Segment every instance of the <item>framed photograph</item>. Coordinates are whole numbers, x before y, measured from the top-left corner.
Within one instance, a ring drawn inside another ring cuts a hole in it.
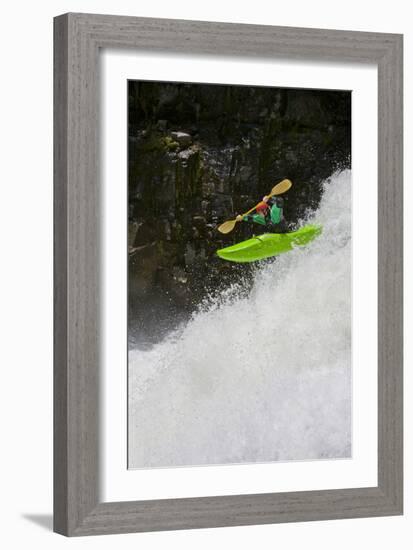
[[[54,502],[55,532],[71,536],[393,515],[402,514],[402,39],[400,35],[66,13],[55,20],[55,232]]]

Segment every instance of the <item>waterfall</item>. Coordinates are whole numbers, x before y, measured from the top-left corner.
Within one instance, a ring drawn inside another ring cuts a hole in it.
[[[308,245],[257,265],[252,288],[247,294],[235,285],[223,294],[205,302],[185,325],[148,350],[129,349],[129,467],[134,468],[340,458],[351,456],[351,174],[348,170],[335,174],[324,182],[324,192],[319,208],[301,223],[321,223],[323,234]]]

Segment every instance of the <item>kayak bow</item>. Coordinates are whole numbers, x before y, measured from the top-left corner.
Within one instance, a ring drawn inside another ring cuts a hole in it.
[[[278,234],[272,233],[263,234],[222,249],[217,250],[217,255],[221,258],[228,261],[243,263],[255,261],[275,256],[291,250],[297,246],[303,246],[315,239],[322,231],[321,225],[307,225],[294,232]]]

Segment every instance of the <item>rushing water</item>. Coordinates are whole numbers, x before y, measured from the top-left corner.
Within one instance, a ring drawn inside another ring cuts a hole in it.
[[[134,468],[350,457],[351,451],[351,174],[346,171],[334,175],[327,181],[319,210],[307,221],[323,223],[323,234],[307,247],[290,252],[257,267],[253,288],[247,296],[234,287],[224,295],[204,305],[181,330],[171,334],[151,350],[129,350],[129,467]]]

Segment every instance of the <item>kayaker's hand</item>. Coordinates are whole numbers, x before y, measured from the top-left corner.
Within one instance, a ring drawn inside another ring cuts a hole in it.
[[[243,216],[241,215],[237,215],[236,220],[238,222],[242,221],[243,220]]]

